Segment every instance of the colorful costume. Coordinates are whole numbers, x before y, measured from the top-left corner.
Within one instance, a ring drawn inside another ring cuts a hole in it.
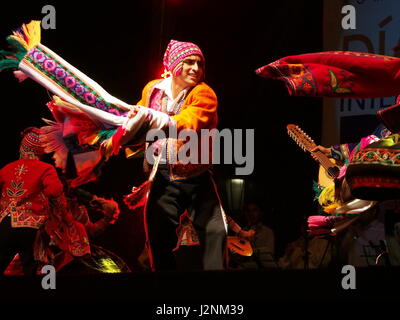
[[[157,170],[148,196],[147,206],[145,206],[147,239],[150,249],[150,259],[153,269],[171,269],[176,268],[172,252],[177,242],[175,231],[179,224],[179,217],[187,210],[199,237],[201,248],[203,252],[203,268],[208,269],[223,269],[224,245],[226,234],[226,229],[224,215],[216,189],[215,185],[208,171],[210,165],[196,164],[183,164],[176,161],[176,153],[184,142],[170,136],[165,139],[158,140],[148,147],[158,150],[159,158],[163,156],[162,148],[166,146],[167,153],[158,169],[153,165],[153,172]],[[217,127],[217,99],[212,89],[202,82],[182,90],[176,98],[172,99],[171,84],[171,77],[164,80],[152,81],[144,88],[142,98],[138,104],[152,110],[146,114],[163,119],[163,124],[158,127],[166,132],[172,127],[177,129],[178,133],[184,129],[189,129],[199,135],[200,129],[212,129]],[[202,57],[200,49],[194,44],[171,41],[165,53],[164,64],[167,70],[176,74],[177,65],[182,65],[185,57],[195,54]],[[126,125],[118,130],[111,140],[114,151],[116,146],[134,144],[141,137],[140,130],[147,131],[149,127],[144,125],[137,129],[137,115],[131,119],[136,125],[131,125],[129,120]],[[154,128],[150,120],[146,122]],[[139,112],[146,111],[140,108]]]
[[[49,105],[57,122],[46,128],[43,139],[47,141],[46,152],[55,152],[56,163],[65,169],[67,152],[78,149],[74,156],[78,177],[69,184],[77,186],[94,178],[92,169],[98,166],[101,160],[119,152],[121,146],[128,146],[132,144],[141,144],[139,150],[143,150],[146,133],[152,129],[164,130],[176,128],[178,133],[183,129],[189,129],[198,134],[201,129],[215,129],[217,125],[217,99],[212,89],[202,82],[185,89],[174,99],[167,93],[171,90],[170,79],[152,81],[144,88],[142,98],[138,106],[130,106],[110,95],[96,83],[40,43],[40,22],[33,22],[7,38],[14,50],[0,52],[4,59],[0,63],[0,69],[17,67],[24,73],[57,95]],[[214,183],[208,171],[210,164],[184,164],[177,162],[176,154],[185,141],[179,141],[176,136],[168,136],[167,140],[155,142],[151,147],[155,149],[165,145],[168,151],[167,162],[152,175],[153,185],[149,196],[149,183],[142,190],[143,201],[134,196],[129,197],[130,204],[145,203],[148,196],[147,217],[149,224],[147,229],[152,249],[157,247],[154,257],[160,257],[158,268],[171,268],[173,264],[170,259],[174,247],[176,243],[175,232],[180,216],[185,209],[189,209],[194,218],[194,223],[204,250],[204,267],[208,269],[221,269],[223,265],[223,246],[226,235],[226,228],[224,215]],[[204,59],[200,49],[195,44],[171,41],[165,53],[164,64],[166,68],[175,77],[183,71],[183,61],[187,56],[196,55]],[[99,150],[100,143],[103,147],[101,154]],[[165,238],[160,237],[165,231]]]
[[[16,75],[20,80],[29,77],[56,95],[53,102],[48,105],[57,123],[50,122],[51,126],[46,128],[43,139],[47,140],[46,153],[55,152],[56,165],[65,171],[69,151],[76,165],[77,177],[68,183],[74,188],[96,178],[96,168],[100,165],[102,157],[99,151],[100,143],[112,135],[118,126],[122,125],[126,117],[120,117],[128,112],[130,107],[122,101],[110,95],[100,86],[48,48],[40,43],[40,21],[33,21],[12,34],[7,39],[12,49],[7,50],[0,50],[0,70],[18,68]]]
[[[68,207],[73,216],[74,220],[82,224],[90,238],[94,238],[101,234],[112,224],[118,219],[119,213],[119,209],[118,204],[114,201],[95,196],[85,191],[78,189],[69,194],[68,199]],[[92,269],[102,272],[112,273],[119,272],[127,272],[130,270],[121,259],[109,251],[90,243],[91,255],[78,259],[79,262]],[[67,251],[59,252],[59,249],[54,252],[50,251],[49,242],[42,247],[48,255],[52,265],[54,265],[57,271],[62,269],[64,266],[77,259]],[[87,207],[94,207],[97,211],[101,211],[103,217],[94,222],[90,220]],[[55,231],[47,228],[47,232],[52,233]],[[68,239],[62,239],[62,241],[68,241]]]
[[[44,225],[50,218],[58,221],[66,218],[65,201],[63,194],[63,186],[53,166],[38,160],[44,151],[39,140],[39,129],[30,127],[24,134],[20,149],[21,159],[11,162],[0,170],[0,185],[1,189],[0,210],[0,275],[4,271],[15,255],[20,254],[25,273],[31,274],[35,273],[36,262],[39,258],[33,251],[33,246],[38,228]]]
[[[151,250],[150,258],[154,269],[173,269],[175,264],[173,260],[172,250],[177,244],[175,232],[179,222],[179,217],[187,208],[192,219],[204,252],[203,268],[208,269],[223,269],[224,245],[226,233],[224,222],[223,213],[214,183],[208,171],[210,165],[169,163],[167,158],[167,163],[159,166],[149,196],[146,208],[147,232]],[[193,88],[187,96],[182,99],[179,113],[171,117],[173,122],[175,119],[178,130],[184,129],[194,129],[198,133],[200,129],[215,128],[217,121],[217,102],[214,92],[206,85],[202,83]],[[159,90],[154,89],[159,81],[148,84],[144,91],[144,96],[140,102],[151,108],[161,105]],[[175,139],[167,138],[167,157],[171,157],[171,153],[178,149],[179,141]],[[146,92],[152,92],[148,99]]]
[[[201,129],[215,129],[218,121],[217,108],[217,99],[213,90],[206,83],[201,83],[180,95],[179,99],[175,100],[171,110],[167,110],[165,89],[170,87],[171,83],[171,77],[164,80],[160,79],[152,81],[146,85],[143,91],[141,100],[136,104],[140,106],[145,106],[164,114],[168,114],[167,119],[162,127],[167,135],[170,129],[178,133],[183,130],[192,130],[199,134]],[[178,161],[177,156],[179,149],[186,142],[175,137],[169,137],[166,139],[159,139],[153,147],[158,151],[162,151],[161,146],[166,145],[166,159],[162,159],[162,161],[170,164],[169,177],[172,180],[184,179],[196,176],[207,171],[212,166],[209,164],[182,164]],[[129,147],[131,138],[138,136],[142,138],[142,142],[137,138],[133,139],[135,146],[130,148],[130,152],[137,153],[141,151],[145,148],[144,137],[129,128],[120,127],[112,138],[113,149],[118,151],[121,144],[125,144]],[[149,163],[143,164],[148,171]],[[210,160],[212,155],[210,151]],[[147,125],[144,129],[148,129]]]
[[[113,253],[103,248],[90,243],[90,256],[86,255],[77,259],[68,251],[60,251],[60,247],[55,247],[48,237],[46,233],[53,234],[57,233],[60,238],[59,243],[69,243],[68,234],[57,231],[57,225],[52,224],[46,228],[41,228],[38,232],[35,251],[49,264],[53,265],[57,272],[61,270],[65,273],[99,272],[108,273],[130,272],[129,268],[124,261]],[[81,223],[87,231],[88,236],[92,238],[97,236],[105,231],[109,225],[114,223],[118,217],[119,213],[118,205],[115,201],[97,197],[80,189],[74,192],[74,196],[69,195],[68,200],[68,207],[73,216],[74,221]],[[7,269],[4,274],[9,275],[23,275],[21,259],[20,255],[17,255]],[[102,212],[104,216],[95,222],[90,220],[86,206],[79,203],[84,203],[88,206]],[[82,269],[82,265],[88,267]],[[70,263],[75,261],[75,265]],[[68,269],[64,267],[68,265]]]
[[[367,53],[336,51],[330,51],[285,57],[256,70],[257,74],[263,77],[284,80],[290,95],[330,97],[365,98],[392,96],[399,94],[400,80],[400,58]],[[369,159],[379,160],[370,153],[370,148],[386,139],[389,133],[384,127],[379,127],[373,135],[364,138],[357,144],[345,144],[331,147],[331,156],[345,163],[339,176],[340,180],[333,185],[323,190],[319,198],[321,204],[326,206],[328,213],[337,215],[356,214],[366,211],[374,205],[379,198],[357,192],[357,197],[365,200],[355,199],[351,192],[355,190],[355,182],[361,182],[356,173],[356,165],[364,155],[368,154]],[[330,234],[337,224],[348,223],[354,220],[349,215],[346,219],[342,217],[310,217],[309,226],[312,233],[317,234]],[[371,179],[370,183],[379,189],[387,186]]]
[[[384,125],[379,125],[374,131],[371,136],[368,136],[362,139],[362,143],[348,143],[335,145],[331,147],[331,157],[347,165],[349,164],[350,154],[357,148],[356,152],[361,148],[363,148],[369,144],[377,140],[391,135],[391,133]]]

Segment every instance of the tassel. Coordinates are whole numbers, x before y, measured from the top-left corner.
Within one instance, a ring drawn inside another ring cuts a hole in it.
[[[313,229],[321,228],[324,227],[328,226],[329,222],[329,220],[325,219],[328,217],[322,216],[309,216],[307,220],[308,228]]]
[[[336,189],[334,184],[331,185],[323,189],[318,198],[318,201],[321,206],[322,207],[324,212],[328,214],[335,214],[335,210],[344,204],[339,201],[336,201],[335,195],[335,191]]]
[[[189,215],[187,210],[185,210],[185,212],[181,215],[179,220],[180,220],[178,227],[177,226],[176,231],[177,239],[178,239],[176,247],[172,250],[173,252],[177,251],[180,247],[181,246],[185,246],[200,245],[198,235],[193,225],[193,223]]]
[[[86,143],[90,145],[93,145],[97,143],[100,139],[99,135],[97,133],[93,133],[92,135],[86,137],[82,142]]]
[[[320,184],[315,181],[313,181],[313,190],[315,193],[315,195],[314,200],[318,200],[319,197],[321,193],[324,189],[326,187],[321,186]]]
[[[84,139],[84,142],[90,145],[94,145],[99,142],[101,143],[109,138],[114,134],[117,129],[103,129],[105,130],[100,130],[97,132],[92,134]]]
[[[4,59],[8,57],[13,57],[15,54],[15,52],[13,51],[4,50],[0,50],[0,57]]]
[[[21,61],[23,57],[27,54],[28,50],[17,40],[13,38],[12,39],[10,35],[6,40],[12,48],[13,52],[13,56],[20,61]]]
[[[28,51],[17,41],[9,37],[8,36],[7,40],[12,47],[12,51],[4,50],[0,50],[0,71],[3,70],[11,68],[18,68],[18,66],[20,62],[27,53]]]
[[[135,187],[132,189],[132,193],[128,194],[129,195],[124,196],[124,203],[130,208],[128,209],[134,210],[138,208],[144,207],[147,201],[149,193],[152,183],[152,181],[148,180],[145,182],[140,186],[136,188]]]
[[[113,152],[113,144],[111,139],[110,139],[103,141],[103,142],[100,147],[100,151],[102,156],[105,160],[106,161],[108,161],[111,156],[112,156]]]
[[[344,215],[338,216],[310,216],[307,221],[308,227],[308,235],[313,237],[322,238],[329,236],[334,236],[341,231],[345,229],[358,218],[353,215],[348,216]]]
[[[19,64],[20,61],[19,61],[15,59],[3,59],[5,60],[0,60],[0,71],[8,69],[17,68]]]
[[[23,24],[21,28],[18,30],[13,32],[13,34],[8,37],[12,39],[19,43],[28,51],[40,43],[41,37],[41,21],[35,20],[34,20],[27,24]]]
[[[67,165],[68,151],[69,151],[63,140],[62,135],[62,125],[57,123],[50,120],[42,119],[49,125],[41,127],[40,130],[41,131],[39,137],[40,140],[43,144],[45,153],[50,153],[54,152],[53,157],[55,161],[55,166],[62,169],[64,173]]]
[[[323,190],[322,191],[320,195],[318,200],[321,206],[326,205],[334,202],[334,195],[335,187],[334,185],[330,185]]]
[[[18,68],[18,66],[20,62],[27,52],[22,46],[21,48],[22,52],[18,52],[20,51],[14,49],[13,51],[4,50],[0,50],[0,70],[3,70],[11,68]],[[20,46],[19,43],[18,46]]]
[[[105,130],[101,130],[97,133],[98,139],[101,142],[110,138],[117,130],[118,129],[103,129]]]
[[[0,71],[3,70],[13,68],[17,68],[20,62],[30,49],[31,49],[40,43],[40,36],[41,32],[40,27],[41,21],[32,21],[26,25],[24,24],[18,31],[14,31],[13,34],[7,37],[7,41],[10,45],[12,47],[12,51],[0,50]]]
[[[66,101],[55,95],[54,97],[53,95],[53,101],[52,101],[48,104],[51,104],[56,105],[56,106],[65,108],[73,112],[80,113],[82,113],[80,109],[72,104]]]
[[[24,73],[21,71],[14,71],[14,76],[19,80],[17,81],[22,82],[28,78],[29,76]]]
[[[332,203],[332,204],[325,206],[323,206],[323,209],[325,213],[331,214],[335,214],[335,210],[343,204],[340,203]]]
[[[335,224],[336,223],[344,220],[347,218],[344,216],[310,216],[307,221],[309,229],[328,228],[332,228]]]

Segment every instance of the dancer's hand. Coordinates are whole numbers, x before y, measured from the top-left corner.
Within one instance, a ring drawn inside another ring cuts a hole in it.
[[[253,230],[245,231],[247,230],[241,230],[240,232],[239,230],[238,236],[239,238],[244,239],[249,241],[253,240],[255,235],[255,231]]]
[[[140,109],[139,106],[134,105],[130,107],[130,110],[127,115],[128,118],[132,118],[135,117],[139,110]]]
[[[318,159],[315,155],[315,152],[319,151],[321,152],[328,157],[332,158],[331,153],[331,148],[327,148],[320,145],[317,146],[311,150],[311,155],[314,159],[318,161]]]

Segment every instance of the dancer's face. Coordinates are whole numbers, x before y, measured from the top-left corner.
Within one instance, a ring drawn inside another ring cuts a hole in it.
[[[194,86],[202,80],[204,72],[204,65],[203,61],[201,57],[197,55],[190,55],[183,60],[183,64],[181,73],[176,77],[179,82],[185,87],[189,87]]]

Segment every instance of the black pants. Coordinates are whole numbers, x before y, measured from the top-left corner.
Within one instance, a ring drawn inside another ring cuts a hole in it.
[[[37,229],[25,227],[11,228],[11,217],[5,217],[0,224],[0,277],[18,252],[19,253],[23,267],[24,275],[34,275],[36,272],[37,264],[34,259],[33,250],[33,245],[36,237]]]
[[[200,247],[193,251],[199,251],[199,261],[192,255],[186,255],[191,260],[187,265],[192,269],[218,270],[224,268],[224,258],[226,235],[225,227],[218,199],[209,172],[196,177],[179,181],[169,181],[167,167],[160,167],[157,173],[151,190],[147,207],[147,218],[148,234],[155,270],[170,270],[181,269],[182,264],[177,265],[175,257],[172,251],[177,243],[176,229],[179,224],[179,216],[187,209],[192,220],[200,241]]]

